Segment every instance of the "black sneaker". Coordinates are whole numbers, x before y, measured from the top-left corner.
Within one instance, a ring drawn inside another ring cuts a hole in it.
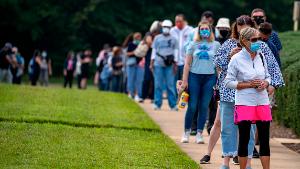
[[[257,147],[254,147],[253,154],[253,158],[259,158],[259,154],[256,148]]]
[[[209,164],[210,162],[210,156],[209,155],[205,155],[200,161],[200,164]]]
[[[232,163],[235,165],[239,165],[239,163],[238,156],[234,156],[236,157],[233,157],[233,159]]]

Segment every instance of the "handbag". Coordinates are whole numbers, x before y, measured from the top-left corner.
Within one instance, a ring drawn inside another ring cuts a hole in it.
[[[167,66],[171,66],[174,62],[174,55],[171,55],[163,56],[158,53],[156,53],[157,55],[158,56],[162,58],[164,62],[165,65]]]
[[[139,58],[142,58],[146,56],[147,52],[149,49],[148,45],[144,42],[141,42],[134,51],[134,55]]]

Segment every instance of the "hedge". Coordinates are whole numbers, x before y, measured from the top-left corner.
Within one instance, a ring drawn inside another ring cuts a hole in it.
[[[275,120],[281,124],[285,125],[285,126],[293,129],[296,133],[296,134],[300,135],[300,76],[300,32],[287,32],[279,34],[283,45],[283,49],[281,55],[282,67],[282,71],[284,78],[286,86],[277,90],[276,93],[276,102],[278,106],[274,113]]]

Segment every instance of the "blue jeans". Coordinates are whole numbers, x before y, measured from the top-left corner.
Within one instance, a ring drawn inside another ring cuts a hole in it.
[[[139,98],[142,98],[143,96],[143,86],[144,76],[145,68],[143,67],[137,66],[136,73],[136,87]]]
[[[137,65],[132,65],[134,66],[127,66],[127,90],[129,94],[133,97],[135,96],[136,89],[136,85],[137,71]]]
[[[168,101],[170,108],[174,108],[176,105],[176,94],[174,86],[174,82],[175,76],[173,72],[173,67],[171,66],[166,67],[160,66],[154,66],[154,103],[157,107],[161,107],[162,106],[163,88],[164,80],[166,83],[165,82],[167,90]]]
[[[195,113],[198,113],[197,124],[197,132],[202,132],[206,121],[206,119],[208,112],[208,108],[211,98],[213,94],[213,86],[215,85],[216,81],[216,75],[214,74],[209,75],[207,74],[195,74],[190,72],[189,74],[188,85],[188,92],[190,96],[189,99],[188,108],[185,117],[185,129],[186,131],[191,129],[192,123],[193,118]]]
[[[122,74],[118,75],[113,75],[112,78],[112,91],[115,92],[121,92],[121,89],[122,85],[121,87],[122,83]]]
[[[235,103],[233,102],[227,102],[221,101],[220,104],[220,112],[221,130],[222,148],[222,152],[223,156],[227,157],[230,156],[237,156],[238,144],[238,128],[234,123],[234,109]]]

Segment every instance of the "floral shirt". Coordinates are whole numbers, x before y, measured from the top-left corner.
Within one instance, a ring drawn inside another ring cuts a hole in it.
[[[229,62],[229,56],[232,49],[237,47],[237,43],[238,41],[234,39],[228,39],[228,40],[223,43],[223,44],[218,50],[215,56],[214,64],[221,69],[221,72],[219,76],[219,83],[218,85],[220,93],[220,100],[223,101],[230,102],[234,102],[235,100],[235,89],[232,89],[226,88],[225,83],[224,85],[224,80],[226,76]],[[275,87],[279,87],[284,86],[284,83],[282,75],[279,67],[275,58],[267,44],[263,42],[261,42],[260,51],[266,60],[268,71],[271,77],[271,85]]]

